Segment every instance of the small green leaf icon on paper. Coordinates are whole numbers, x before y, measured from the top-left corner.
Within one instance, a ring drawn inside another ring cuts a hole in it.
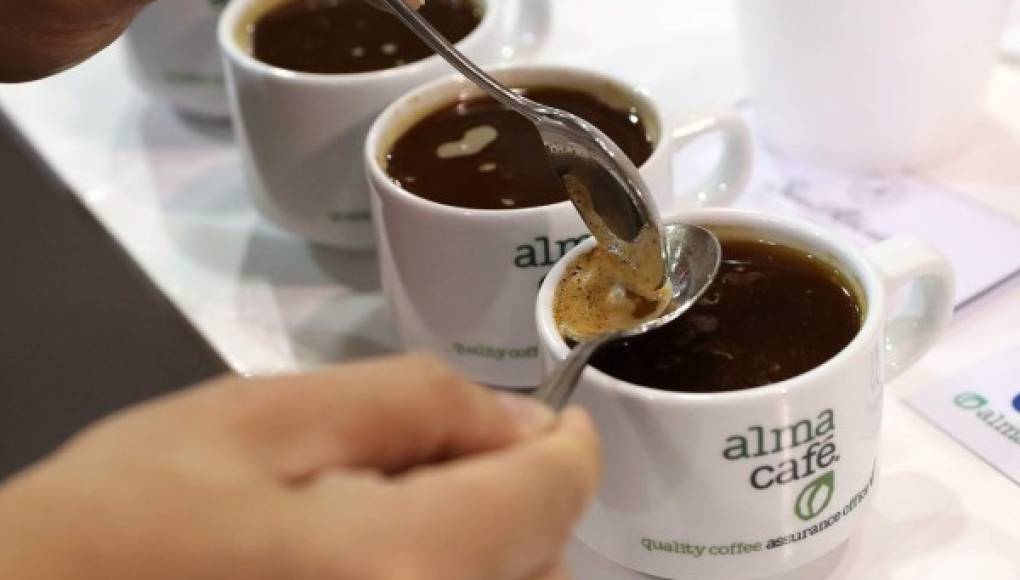
[[[808,521],[818,516],[829,504],[834,494],[834,471],[829,471],[817,478],[806,486],[801,492],[797,498],[795,506],[795,513],[800,520]]]
[[[986,398],[979,394],[971,392],[958,394],[954,399],[956,405],[964,409],[971,410],[982,407],[988,403]]]

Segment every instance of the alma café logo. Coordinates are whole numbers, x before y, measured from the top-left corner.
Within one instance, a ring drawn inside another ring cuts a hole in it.
[[[1003,437],[1012,442],[1020,445],[1020,422],[1015,417],[989,406],[987,397],[975,392],[965,392],[954,396],[954,404],[961,409],[974,412],[974,416],[983,422],[988,428],[993,430]],[[1015,412],[1020,413],[1020,392],[1010,401]]]
[[[745,433],[735,434],[727,438],[723,456],[728,461],[751,460],[762,458],[764,462],[755,466],[749,474],[750,485],[754,488],[760,490],[811,479],[797,496],[794,508],[795,515],[804,522],[814,519],[827,507],[834,495],[835,485],[835,473],[832,467],[840,458],[834,438],[836,425],[833,409],[824,409],[816,417],[804,418],[790,425],[784,425],[769,429],[759,425],[750,426]],[[800,447],[794,456],[775,463],[768,461],[768,457]]]

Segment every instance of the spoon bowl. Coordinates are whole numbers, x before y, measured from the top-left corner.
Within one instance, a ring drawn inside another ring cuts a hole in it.
[[[717,237],[707,229],[698,226],[678,224],[672,224],[665,227],[668,260],[667,265],[672,291],[672,300],[660,316],[620,333],[620,337],[628,337],[646,333],[671,322],[691,308],[701,297],[713,281],[721,263],[721,246]]]
[[[534,397],[544,402],[558,412],[565,406],[577,385],[580,377],[590,358],[606,345],[618,339],[639,335],[659,328],[677,319],[700,299],[713,281],[721,263],[722,253],[721,246],[716,236],[706,229],[698,226],[682,224],[670,224],[665,227],[669,279],[672,286],[672,299],[664,311],[657,317],[627,329],[603,334],[578,343],[566,358],[536,391]]]

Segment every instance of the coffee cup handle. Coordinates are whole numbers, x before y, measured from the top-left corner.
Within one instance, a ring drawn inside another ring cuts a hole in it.
[[[514,0],[506,2],[497,3],[504,12],[502,20],[503,24],[502,38],[505,44],[501,54],[503,60],[513,61],[520,60],[528,60],[536,57],[541,50],[549,36],[552,23],[552,0]]]
[[[949,323],[953,311],[955,291],[955,275],[949,262],[941,253],[929,244],[913,237],[897,236],[875,244],[865,251],[867,258],[877,268],[885,286],[888,312],[886,321],[884,350],[885,358],[885,380],[891,380],[911,366],[929,350]],[[907,292],[902,301],[893,302],[901,290]]]
[[[699,207],[713,205],[726,205],[732,202],[744,189],[750,177],[753,164],[753,147],[747,123],[735,112],[723,108],[700,113],[693,122],[685,123],[673,128],[670,136],[671,148],[673,155],[701,137],[714,133],[722,134],[723,150],[716,164],[705,179],[692,191],[680,195],[673,201],[682,201]],[[677,177],[674,172],[674,182]]]

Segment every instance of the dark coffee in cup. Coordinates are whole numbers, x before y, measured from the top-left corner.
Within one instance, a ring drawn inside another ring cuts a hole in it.
[[[354,73],[388,69],[420,60],[434,53],[394,16],[361,0],[289,0],[256,19],[251,28],[252,55],[259,60],[289,70],[314,73]],[[472,0],[429,0],[419,11],[450,42],[459,42],[480,24],[482,9]]]
[[[719,232],[724,256],[718,274],[706,293],[690,310],[675,321],[653,332],[619,341],[604,348],[591,362],[595,367],[612,376],[628,382],[664,390],[705,393],[746,389],[790,379],[822,364],[845,348],[860,330],[864,313],[856,286],[823,257],[754,237],[750,232]]]
[[[481,209],[508,209],[533,207],[557,203],[567,199],[560,179],[548,161],[539,134],[529,120],[486,97],[457,102],[427,116],[404,133],[386,157],[386,172],[403,188],[419,196],[445,205]],[[636,106],[615,107],[588,93],[566,88],[537,87],[520,90],[528,97],[536,101],[571,112],[594,124],[614,141],[638,167],[651,156],[654,143]]]

